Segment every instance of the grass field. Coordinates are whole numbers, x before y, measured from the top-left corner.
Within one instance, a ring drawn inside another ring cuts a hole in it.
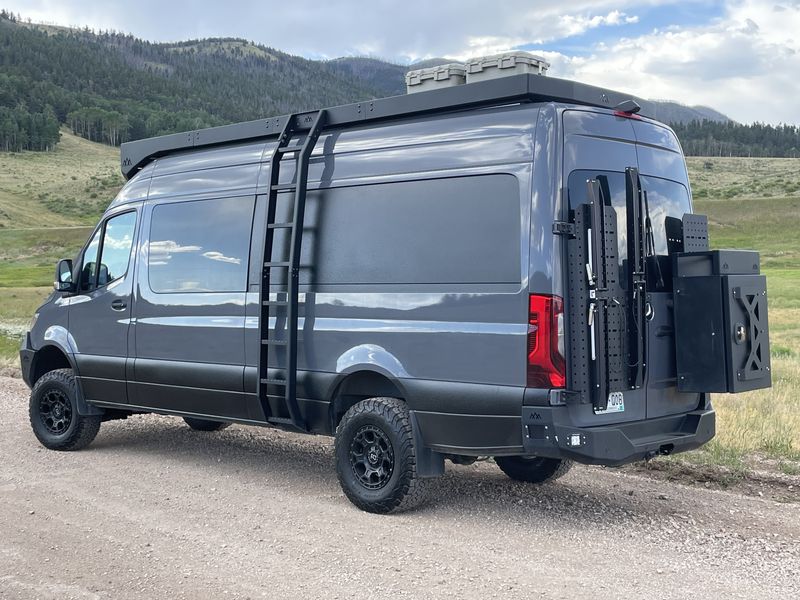
[[[718,412],[718,434],[714,441],[701,450],[681,457],[695,462],[723,464],[739,471],[746,469],[753,456],[772,458],[787,473],[800,474],[800,260],[800,159],[689,158],[688,162],[697,212],[708,214],[713,247],[750,248],[761,251],[762,267],[768,278],[774,388],[767,390],[732,396],[715,395],[715,406]],[[20,337],[37,305],[49,294],[56,259],[73,256],[120,185],[118,150],[86,141],[65,132],[56,153],[0,154],[0,364],[16,365]]]
[[[35,309],[51,290],[55,263],[59,258],[72,257],[83,243],[106,206],[122,184],[118,166],[119,154],[117,149],[83,140],[63,129],[62,139],[54,153],[0,153],[0,367],[16,364],[19,342]]]
[[[692,460],[724,464],[739,471],[747,468],[754,453],[776,459],[779,469],[792,474],[800,474],[800,369],[800,159],[689,158],[688,162],[695,200],[695,211],[709,215],[711,242],[717,248],[751,248],[761,251],[762,270],[767,276],[772,360],[773,388],[739,395],[715,395],[714,402],[718,415],[717,438],[703,449],[685,456]]]

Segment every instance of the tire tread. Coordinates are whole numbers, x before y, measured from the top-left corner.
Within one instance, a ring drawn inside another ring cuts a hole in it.
[[[77,407],[73,406],[74,413],[73,418],[77,419],[74,429],[66,439],[55,442],[42,436],[39,430],[38,417],[35,413],[33,398],[38,389],[52,382],[60,383],[69,389],[73,398],[77,398],[78,390],[74,372],[70,369],[56,369],[46,373],[39,378],[33,388],[31,395],[31,403],[29,411],[29,419],[34,433],[41,444],[51,450],[66,451],[77,451],[85,448],[94,440],[99,431],[101,423],[101,416],[88,416],[78,414]]]
[[[367,501],[351,492],[341,473],[341,469],[337,469],[337,475],[342,488],[350,501],[362,510],[383,514],[410,510],[422,504],[426,497],[426,484],[417,474],[416,450],[413,442],[414,438],[409,410],[405,402],[397,398],[385,397],[375,397],[358,402],[347,411],[339,423],[336,436],[337,456],[340,445],[349,442],[338,435],[352,420],[364,415],[376,415],[386,420],[395,431],[400,439],[400,447],[395,449],[395,464],[405,464],[405,469],[400,476],[401,485],[397,486],[389,496],[380,501]],[[398,457],[406,457],[406,460],[399,460]]]

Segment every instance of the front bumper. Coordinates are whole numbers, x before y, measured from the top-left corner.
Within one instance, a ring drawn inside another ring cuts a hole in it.
[[[31,346],[30,334],[26,333],[20,352],[20,364],[22,373],[22,377],[25,383],[31,388],[31,371],[35,352]]]
[[[669,454],[696,449],[711,440],[715,434],[715,411],[709,406],[687,413],[648,420],[594,427],[576,427],[559,419],[566,413],[555,408],[523,406],[523,443],[526,453],[557,458],[569,458],[581,463],[614,466],[649,458],[661,454]]]

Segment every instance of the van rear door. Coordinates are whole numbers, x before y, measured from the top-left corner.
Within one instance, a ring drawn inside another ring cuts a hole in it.
[[[697,407],[700,399],[697,393],[680,393],[677,388],[676,352],[674,316],[673,287],[670,258],[660,258],[656,264],[655,259],[647,259],[651,274],[648,278],[647,296],[650,312],[647,322],[647,419],[690,411]],[[658,257],[668,257],[668,244],[665,222],[668,217],[682,218],[683,214],[692,212],[688,179],[684,157],[677,139],[669,129],[646,121],[630,120],[637,142],[637,155],[642,189],[646,196],[653,232],[654,253]]]
[[[568,389],[578,393],[572,414],[576,424],[586,426],[631,421],[684,412],[697,406],[698,394],[679,394],[675,386],[675,367],[670,275],[664,220],[667,216],[682,217],[690,208],[685,169],[677,141],[669,148],[651,132],[639,133],[636,125],[656,126],[609,114],[578,110],[564,111],[564,173],[566,193],[565,219],[575,224],[575,238],[567,241],[567,265]],[[652,249],[648,244],[644,223],[649,213],[652,228]],[[642,255],[638,268],[635,255]],[[663,258],[645,256],[654,252]]]

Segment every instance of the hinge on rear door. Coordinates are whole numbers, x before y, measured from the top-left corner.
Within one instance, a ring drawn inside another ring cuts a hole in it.
[[[574,238],[576,234],[576,228],[574,223],[565,222],[561,221],[554,221],[552,231],[556,235],[563,235]]]

